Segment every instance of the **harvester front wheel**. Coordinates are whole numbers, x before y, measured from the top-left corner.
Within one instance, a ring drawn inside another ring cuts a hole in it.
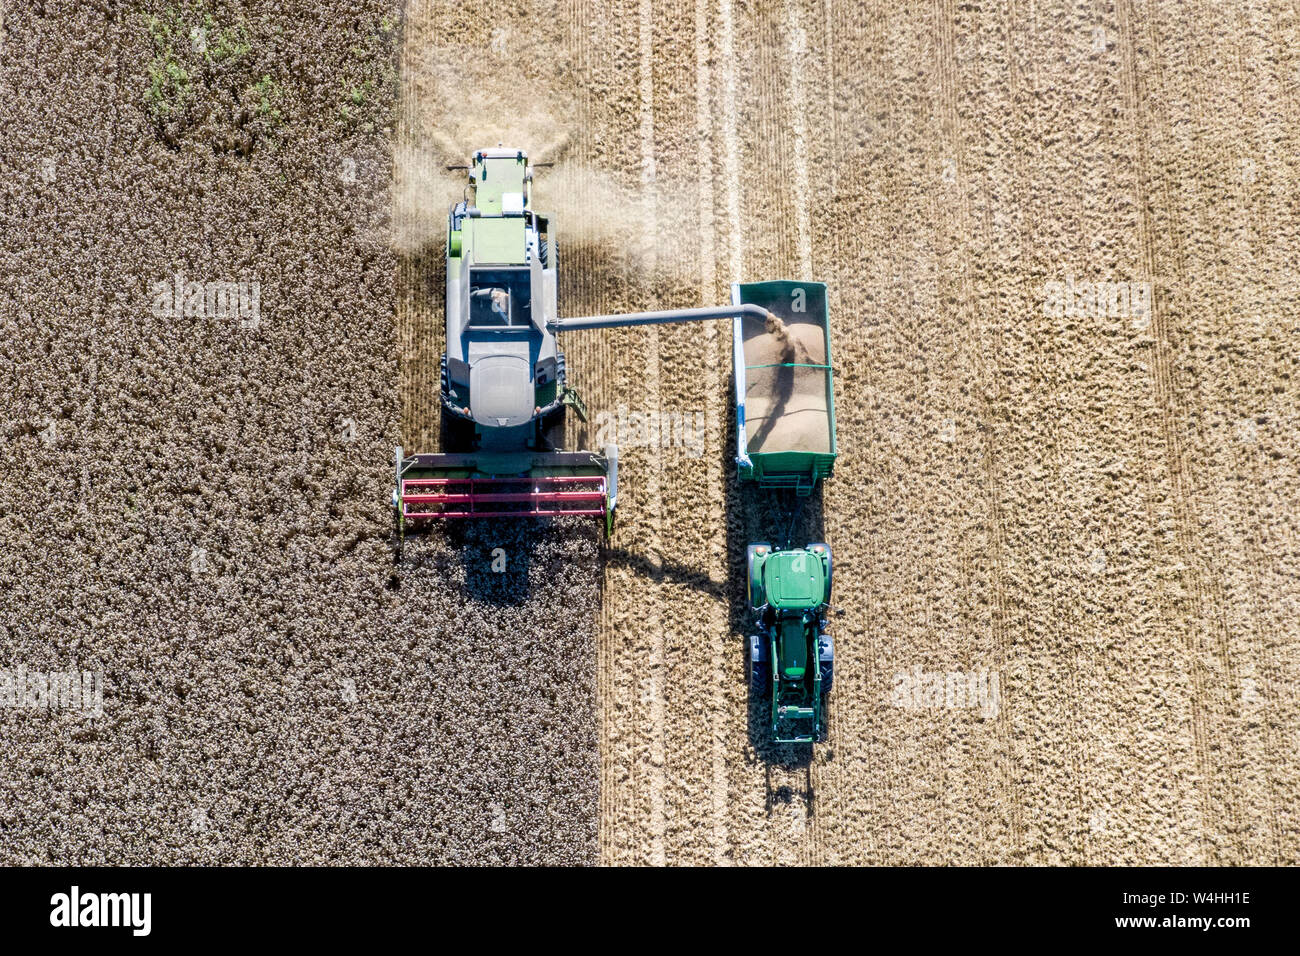
[[[474,451],[475,431],[474,422],[448,411],[444,406],[440,415],[440,450],[446,453],[466,453]]]

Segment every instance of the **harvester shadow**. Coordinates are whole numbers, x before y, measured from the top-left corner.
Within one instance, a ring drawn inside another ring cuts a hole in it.
[[[509,520],[488,518],[469,522],[453,522],[448,530],[448,538],[465,573],[464,584],[465,597],[473,602],[497,606],[521,606],[527,602],[529,594],[529,570],[533,562],[536,546],[518,542],[514,532],[505,526]],[[515,524],[529,523],[515,520]]]
[[[553,577],[563,574],[567,563],[573,560],[572,546],[582,535],[590,536],[592,553],[598,552],[598,530],[592,528],[584,532],[566,524],[562,526],[547,519],[486,518],[470,522],[449,522],[438,529],[450,551],[435,560],[447,573],[448,582],[461,580],[457,570],[463,571],[462,591],[466,602],[501,607],[524,606],[533,596],[532,580],[534,572]]]

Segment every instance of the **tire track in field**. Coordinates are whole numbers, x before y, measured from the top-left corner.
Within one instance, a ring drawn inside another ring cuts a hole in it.
[[[1138,71],[1138,16],[1135,3],[1119,5],[1128,75],[1126,91],[1132,98],[1128,104],[1129,115],[1134,118],[1139,145],[1138,157],[1141,218],[1139,229],[1144,274],[1153,278],[1159,275],[1159,254],[1156,244],[1157,229],[1148,197],[1158,192],[1168,209],[1168,186],[1153,172],[1151,153],[1153,146],[1140,125],[1141,119],[1153,111],[1147,109],[1144,78]],[[1182,500],[1181,471],[1176,465],[1181,459],[1171,413],[1169,343],[1162,295],[1153,291],[1150,320],[1153,343],[1151,371],[1160,423],[1159,440],[1175,501]],[[1200,806],[1198,840],[1204,849],[1211,810],[1209,796],[1201,782],[1210,776],[1205,728],[1203,674],[1194,641],[1179,624],[1179,610],[1176,600],[1162,606],[1162,617],[1173,622],[1174,635],[1183,652],[1191,657],[1188,673],[1192,682],[1191,713],[1194,757]],[[1160,50],[1147,17],[1147,43],[1151,44],[1152,80],[1163,90],[1159,64]]]
[[[1281,149],[1296,156],[1297,113],[1294,101],[1284,95],[1284,85],[1270,72],[1261,77],[1246,64],[1268,60],[1256,41],[1249,57],[1244,49],[1247,40],[1281,33],[1275,22],[1247,23],[1247,6],[1252,6],[1253,20],[1263,19],[1256,4],[1239,7],[1236,35],[1238,42],[1237,81],[1241,97],[1251,100],[1251,109],[1242,109],[1242,116],[1269,117],[1268,103],[1284,102],[1286,116],[1279,122],[1264,122],[1274,130],[1259,130],[1250,156],[1260,155],[1270,173],[1279,165],[1278,152],[1266,145],[1279,138],[1290,142]],[[1266,489],[1282,484],[1291,490],[1281,500],[1296,499],[1294,473],[1284,482],[1263,462],[1262,452],[1249,454],[1252,476],[1249,514],[1261,516],[1249,538],[1253,559],[1248,562],[1256,621],[1263,616],[1268,632],[1284,633],[1295,628],[1295,618],[1279,614],[1285,579],[1265,542],[1269,536],[1265,517],[1276,513]],[[1249,157],[1242,160],[1237,205],[1247,207],[1253,264],[1270,259],[1273,251],[1286,245],[1274,237],[1296,237],[1296,218],[1271,190],[1253,190],[1257,177]],[[1282,643],[1258,634],[1255,646],[1262,661],[1262,697],[1265,702],[1276,701],[1283,688],[1278,648]],[[1288,373],[1270,375],[1269,357],[1286,355],[1286,348],[1270,322],[1252,375],[1238,375],[1240,388],[1286,377]],[[1271,774],[1268,779],[1273,863],[1280,865],[1288,859],[1282,843],[1286,828],[1281,814],[1289,802],[1279,797],[1279,781]],[[1282,273],[1275,261],[1253,270],[1252,284],[1263,292],[1250,297],[1253,305],[1285,301],[1273,275]],[[1267,761],[1271,769],[1280,769],[1282,748],[1272,720],[1263,721]],[[1280,528],[1284,552],[1297,551],[1293,521]],[[1270,424],[1283,421],[1295,414],[1284,405],[1269,414]],[[1264,577],[1271,578],[1276,586],[1265,587]],[[1277,137],[1277,126],[1290,133]],[[1300,406],[1293,394],[1290,409]],[[1261,201],[1255,201],[1256,192],[1265,192]],[[1267,601],[1269,594],[1280,595],[1276,601]],[[1262,321],[1262,317],[1250,316],[1246,321]],[[1269,187],[1276,180],[1269,174]]]
[[[969,371],[979,397],[989,394],[991,377],[985,369],[984,346],[972,274],[981,269],[981,257],[988,234],[975,228],[970,196],[982,187],[978,164],[979,147],[968,147],[958,97],[975,110],[983,92],[976,83],[966,83],[957,54],[957,17],[950,1],[934,6],[938,84],[938,118],[937,145],[941,146],[944,166],[940,178],[949,188],[938,187],[931,195],[933,223],[948,225],[947,231],[936,237],[950,265],[939,274],[949,276],[953,292],[945,296],[942,278],[939,290],[944,302],[952,302],[956,322],[936,344],[949,346],[939,354],[937,364],[949,378],[940,394],[941,409],[963,422],[984,420],[986,412],[963,398],[962,372]],[[952,772],[952,783],[945,782],[944,831],[948,841],[978,853],[979,833],[988,823],[967,818],[982,802],[979,792],[965,792],[976,776],[969,773],[970,759],[954,763],[951,753],[943,758],[946,775]],[[965,667],[988,666],[989,654],[980,635],[985,630],[976,607],[954,609],[961,635],[969,635],[955,664]],[[986,557],[971,554],[954,540],[952,548],[960,556],[955,570],[960,592],[979,594],[981,584],[974,564]],[[994,470],[963,465],[961,469],[973,486],[983,485],[985,495],[998,496]],[[945,741],[956,736],[967,715],[959,714],[949,721]],[[953,521],[960,525],[964,517],[949,503]],[[979,735],[972,733],[971,747],[980,745]],[[969,862],[988,862],[977,856]],[[977,524],[987,527],[987,518]]]
[[[637,128],[637,89],[626,86],[621,64],[640,41],[624,11],[604,4],[575,3],[570,9],[568,47],[575,51],[575,70],[586,79],[564,164],[579,171],[551,188],[584,189],[584,195],[564,199],[579,214],[558,224],[561,244],[559,314],[611,314],[635,309],[636,270],[641,248],[635,215],[615,230],[592,220],[612,215],[586,187],[589,182],[621,196],[622,184],[635,179],[640,163],[638,150],[628,148]],[[598,632],[598,673],[601,757],[599,845],[602,863],[646,861],[645,802],[654,770],[648,743],[647,642],[655,632],[628,607],[644,597],[652,614],[658,606],[645,592],[643,571],[613,558],[615,551],[641,539],[646,511],[638,484],[642,471],[633,448],[620,448],[620,506],[613,537],[607,542]],[[581,391],[593,418],[585,424],[569,416],[569,447],[596,449],[619,438],[610,421],[631,395],[639,399],[642,377],[629,357],[637,331],[590,330],[563,336],[570,383]]]
[[[620,643],[615,602],[606,596],[619,585],[618,574],[605,559],[598,620],[597,671],[599,734],[601,752],[598,843],[600,861],[616,860],[620,822],[628,816],[624,809],[627,792],[624,763],[612,757],[625,737],[619,715],[629,709],[631,696],[626,674],[619,669]],[[557,223],[559,251],[557,305],[561,315],[590,315],[613,311],[609,269],[603,266],[605,259],[584,219]],[[617,375],[608,336],[598,331],[572,333],[561,344],[566,355],[568,382],[582,394],[590,409],[610,409],[616,404],[611,385]],[[566,45],[573,51],[575,68],[580,75],[593,76],[607,57],[596,37],[605,36],[593,10],[581,3],[567,4]],[[589,94],[579,97],[569,162],[577,169],[576,182],[584,182],[592,173],[591,159],[596,153],[595,131],[603,124],[599,106]],[[566,430],[566,448],[594,448],[599,444],[597,430],[570,414]],[[545,178],[534,184],[539,194],[545,194]]]
[[[1155,395],[1162,421],[1162,437],[1173,498],[1175,561],[1192,593],[1174,606],[1181,619],[1180,635],[1193,683],[1192,716],[1201,811],[1202,863],[1219,860],[1215,847],[1218,819],[1227,818],[1230,832],[1239,832],[1240,805],[1233,787],[1221,785],[1224,768],[1217,755],[1224,743],[1235,749],[1235,741],[1219,741],[1213,722],[1224,708],[1214,692],[1216,673],[1228,666],[1217,640],[1212,648],[1207,606],[1220,606],[1201,571],[1194,525],[1199,521],[1194,478],[1186,447],[1195,426],[1183,424],[1191,420],[1175,373],[1174,336],[1187,333],[1182,328],[1172,329],[1174,302],[1156,294],[1151,308],[1151,330],[1155,343],[1152,366]],[[1189,241],[1186,224],[1176,215],[1179,205],[1170,190],[1170,176],[1152,173],[1153,153],[1159,151],[1162,143],[1177,138],[1172,128],[1149,144],[1144,130],[1138,129],[1143,182],[1157,182],[1158,207],[1169,218],[1158,230],[1168,248],[1173,295],[1196,287],[1189,273],[1187,260]],[[1171,103],[1163,62],[1164,48],[1157,30],[1157,17],[1147,13],[1145,45],[1150,49],[1152,101]],[[1158,276],[1160,250],[1151,202],[1142,202],[1143,261],[1148,275]],[[1149,100],[1134,102],[1134,116],[1164,115],[1148,108]],[[1168,147],[1174,166],[1186,146]],[[1126,11],[1130,25],[1138,18],[1131,4]],[[1137,50],[1131,50],[1128,60],[1136,66]],[[1131,90],[1141,89],[1137,81],[1129,81]],[[1201,99],[1193,88],[1190,100]],[[1129,43],[1135,42],[1136,33],[1129,35]]]
[[[1242,625],[1252,635],[1256,632],[1254,621],[1240,622],[1239,601],[1229,601],[1219,561],[1210,559],[1196,569],[1199,590],[1204,590],[1210,606],[1202,611],[1208,636],[1213,634],[1212,668],[1216,677],[1210,685],[1220,691],[1214,713],[1216,738],[1226,738],[1226,775],[1235,794],[1229,806],[1237,863],[1249,862],[1249,828],[1245,822],[1250,792],[1242,783],[1245,760],[1245,727],[1237,726],[1235,695],[1240,685],[1231,634]],[[1239,121],[1238,103],[1207,105],[1227,93],[1225,83],[1203,84],[1196,79],[1191,83],[1199,128],[1191,158],[1199,175],[1194,186],[1186,186],[1184,193],[1198,196],[1192,210],[1199,234],[1216,236],[1215,246],[1222,248],[1236,224],[1209,221],[1222,190],[1204,188],[1207,179],[1217,187],[1230,166],[1217,126],[1226,108]],[[1231,502],[1224,500],[1223,483],[1217,478],[1213,436],[1207,431],[1205,413],[1187,429],[1196,439],[1188,444],[1198,473],[1204,476],[1208,521],[1200,517],[1201,509],[1196,506],[1197,530],[1188,536],[1193,556],[1227,553],[1206,539],[1223,537],[1222,526],[1231,522]],[[1202,302],[1209,306],[1200,322],[1193,320],[1194,340],[1220,338],[1231,308],[1227,301],[1228,282],[1220,255],[1196,269],[1197,278],[1208,286],[1206,294],[1189,297],[1197,314]],[[1232,355],[1224,355],[1197,375],[1189,391],[1197,406],[1209,413],[1225,411],[1221,381],[1222,371],[1231,367]],[[1202,44],[1218,38],[1201,34],[1190,45],[1190,72],[1197,77],[1207,76],[1208,58],[1218,59],[1215,53],[1203,54]],[[1204,11],[1193,7],[1192,18],[1200,22],[1210,22]],[[1195,502],[1203,495],[1194,485]]]
[[[738,110],[738,83],[741,67],[737,60],[736,23],[732,0],[717,0],[718,44],[718,67],[721,73],[719,120],[722,143],[722,181],[726,215],[723,223],[728,251],[728,281],[742,281],[746,250],[741,215],[742,194],[740,173],[741,149]],[[733,759],[728,769],[728,800],[730,806],[728,836],[735,863],[752,863],[752,834],[756,810],[753,794],[758,783],[750,760],[738,761]],[[734,686],[726,688],[726,699],[732,702],[726,711],[729,718],[749,713],[747,692],[743,697]],[[738,515],[728,517],[729,524],[739,520]],[[733,567],[729,554],[728,567]]]
[[[1236,606],[1227,602],[1221,573],[1210,553],[1219,554],[1218,548],[1202,543],[1215,532],[1200,529],[1221,524],[1224,501],[1212,500],[1203,512],[1199,505],[1204,485],[1217,484],[1213,460],[1204,460],[1213,440],[1206,430],[1204,413],[1220,409],[1219,368],[1220,360],[1187,383],[1188,400],[1203,412],[1188,423],[1189,493],[1184,512],[1183,539],[1193,576],[1197,617],[1205,632],[1213,707],[1208,716],[1223,759],[1217,767],[1231,796],[1224,800],[1236,857],[1229,862],[1244,863],[1250,858],[1246,845],[1249,830],[1244,821],[1249,793],[1242,785],[1241,773],[1245,761],[1243,737],[1233,718],[1235,689],[1239,686],[1228,618]],[[1214,37],[1202,33],[1189,42],[1191,100],[1199,126],[1192,150],[1178,149],[1177,161],[1193,160],[1194,177],[1184,185],[1181,197],[1196,197],[1188,217],[1198,235],[1216,235],[1216,246],[1222,246],[1223,230],[1207,221],[1206,213],[1214,202],[1203,180],[1220,180],[1222,146],[1214,144],[1214,115],[1206,105],[1209,97],[1222,95],[1223,84],[1203,84],[1200,79],[1211,74],[1201,45]],[[1205,328],[1211,320],[1221,328],[1227,309],[1223,302],[1225,279],[1220,255],[1198,264],[1190,285],[1181,283],[1178,289],[1190,292],[1209,284],[1204,294],[1189,295],[1191,343],[1194,348],[1205,338],[1218,338],[1217,328]],[[1202,303],[1209,304],[1208,315],[1197,322]],[[1195,262],[1194,253],[1184,253],[1183,263]],[[1193,19],[1209,22],[1203,13]]]
[[[1148,81],[1138,62],[1145,45],[1137,37],[1136,10],[1131,2],[1116,4],[1121,66],[1121,89],[1126,112],[1134,133],[1134,201],[1139,210],[1136,227],[1139,276],[1153,283],[1150,321],[1147,371],[1156,386],[1166,380],[1158,355],[1164,346],[1154,332],[1156,313],[1161,309],[1154,218],[1150,205],[1157,188],[1151,157],[1152,142],[1141,127]],[[1154,629],[1159,636],[1158,649],[1175,661],[1188,652],[1188,641],[1180,625],[1179,595],[1175,583],[1157,577],[1156,564],[1170,563],[1166,538],[1167,510],[1163,504],[1174,492],[1167,470],[1167,416],[1165,407],[1158,401],[1153,405],[1144,390],[1140,398],[1143,411],[1154,420],[1139,432],[1142,468],[1143,506],[1147,515],[1151,553],[1150,585],[1155,597]],[[1203,842],[1205,807],[1199,782],[1203,777],[1203,740],[1197,716],[1199,667],[1185,669],[1191,688],[1186,700],[1190,756],[1192,764],[1192,800],[1200,804],[1185,811],[1189,826],[1195,827],[1197,843]],[[1177,674],[1168,674],[1164,699],[1171,697]],[[1198,858],[1179,858],[1176,862],[1204,862]]]
[[[1160,766],[1169,743],[1134,733],[1132,700],[1141,700],[1146,688],[1134,676],[1167,657],[1167,649],[1155,649],[1124,617],[1143,613],[1131,582],[1140,579],[1140,554],[1150,548],[1151,524],[1144,512],[1131,504],[1141,483],[1140,468],[1131,477],[1128,461],[1144,440],[1141,385],[1132,373],[1134,344],[1128,319],[1089,315],[1054,317],[1051,323],[1062,343],[1051,365],[1051,378],[1062,397],[1058,418],[1062,443],[1055,473],[1065,534],[1063,559],[1071,570],[1065,605],[1073,635],[1073,666],[1078,678],[1071,695],[1074,724],[1078,802],[1066,829],[1065,860],[1087,864],[1122,862],[1143,816],[1151,812],[1149,792],[1168,783],[1148,780]],[[1093,7],[1069,24],[1075,42],[1064,44],[1079,94],[1062,101],[1083,114],[1061,117],[1071,131],[1067,152],[1039,148],[1030,165],[1047,169],[1058,214],[1071,226],[1072,247],[1048,246],[1047,278],[1078,275],[1080,281],[1133,277],[1137,249],[1131,163],[1120,158],[1130,146],[1125,118],[1112,105],[1123,101],[1122,82],[1111,47],[1117,29],[1103,8]],[[1123,754],[1143,753],[1141,772],[1116,773]],[[1149,832],[1151,853],[1168,854],[1168,838],[1164,832]],[[1032,143],[1045,143],[1044,124],[1037,122]],[[1086,248],[1074,234],[1092,237]]]
[[[832,348],[841,340],[836,333],[837,319],[843,314],[842,237],[834,216],[838,200],[840,180],[839,170],[844,151],[838,121],[835,56],[836,25],[831,0],[821,0],[816,9],[821,60],[824,64],[822,83],[813,91],[822,93],[821,122],[825,129],[824,152],[817,157],[826,173],[827,189],[822,192],[824,212],[818,217],[819,224],[817,246],[823,252],[814,259],[819,274],[810,273],[806,278],[819,278],[828,284],[828,305],[832,327]],[[834,865],[843,858],[844,805],[840,762],[822,760],[814,766],[813,783],[816,801],[813,820],[814,844],[813,863],[820,865]],[[833,484],[824,487],[824,510],[827,517],[824,539],[834,548],[841,535],[837,489]],[[828,707],[828,739],[837,742],[846,731],[840,716],[837,697]],[[841,647],[847,651],[855,642],[841,639]],[[837,350],[832,359],[838,364],[839,355]],[[806,181],[802,195],[808,195]]]
[[[995,661],[999,672],[1008,678],[1013,657],[1012,612],[1008,590],[1014,586],[1014,578],[1008,568],[1007,519],[1003,512],[1003,495],[998,473],[1002,460],[998,418],[1008,399],[1002,381],[1000,358],[1006,354],[1001,326],[991,322],[992,349],[996,365],[993,383],[986,382],[981,390],[985,397],[981,415],[983,422],[983,451],[984,493],[988,504],[990,591],[992,601],[991,626],[997,651]],[[1033,51],[1033,22],[1021,16],[1015,3],[1006,5],[1000,25],[1003,49],[1013,53],[1008,59],[1007,96],[1012,112],[1011,130],[1013,148],[1010,152],[1015,184],[1027,184],[1022,131],[1027,123],[1022,103],[1025,84],[1013,52],[1019,48],[1015,36],[1017,26],[1023,22],[1031,36],[1027,48]],[[1005,700],[998,713],[999,757],[996,761],[1000,772],[1002,788],[1007,794],[1006,809],[1010,862],[1020,862],[1024,852],[1023,805],[1017,770],[1015,735],[1010,701]],[[1021,267],[1032,259],[1027,254],[1030,241],[1022,222],[1033,217],[1027,214],[1015,220]]]
[[[699,298],[702,305],[725,301],[730,297],[717,278],[713,175],[713,140],[710,0],[694,0],[695,98],[695,143],[698,153],[709,157],[706,175],[698,176]],[[721,865],[730,861],[728,818],[729,788],[727,778],[728,740],[733,731],[726,702],[727,658],[733,647],[726,614],[715,601],[706,618],[709,635],[708,697],[711,716],[709,731],[711,827],[710,844],[712,862]],[[719,370],[728,332],[722,323],[705,323],[705,346],[700,359],[705,363],[706,415],[707,431],[705,449],[707,487],[725,488],[719,453],[727,437],[725,383]],[[706,523],[711,532],[710,565],[725,575],[730,566],[726,552],[726,496],[711,502]]]
[[[1247,515],[1260,516],[1263,482],[1252,430],[1249,440],[1241,434],[1242,424],[1265,412],[1271,400],[1253,394],[1251,383],[1267,379],[1245,374],[1256,342],[1263,342],[1267,354],[1268,338],[1253,333],[1250,318],[1241,318],[1244,303],[1256,300],[1255,290],[1269,281],[1250,246],[1259,246],[1263,231],[1256,203],[1249,202],[1257,174],[1247,175],[1246,158],[1260,155],[1258,128],[1270,112],[1256,92],[1256,71],[1248,68],[1243,39],[1259,35],[1245,23],[1246,9],[1237,7],[1236,29],[1195,43],[1194,74],[1206,69],[1208,61],[1234,60],[1236,84],[1213,84],[1200,91],[1204,101],[1199,112],[1207,128],[1208,158],[1200,159],[1209,185],[1197,207],[1200,233],[1218,235],[1217,247],[1232,250],[1232,272],[1225,267],[1226,256],[1218,254],[1201,274],[1214,276],[1205,299],[1212,303],[1211,315],[1217,320],[1209,334],[1219,343],[1218,353],[1201,376],[1208,399],[1201,405],[1218,412],[1218,421],[1202,420],[1198,432],[1208,475],[1216,476],[1209,534],[1218,540],[1202,549],[1236,558],[1229,567],[1213,572],[1209,589],[1219,611],[1219,648],[1228,672],[1227,690],[1236,697],[1226,702],[1226,732],[1238,745],[1236,784],[1242,792],[1242,819],[1237,823],[1243,862],[1257,857],[1254,847],[1266,842],[1274,861],[1280,848],[1275,780],[1269,779],[1264,808],[1250,797],[1263,796],[1243,778],[1259,749],[1266,765],[1272,762],[1272,721],[1263,721],[1257,735],[1247,714],[1253,703],[1236,661],[1244,659],[1247,672],[1253,675],[1255,660],[1267,671],[1273,671],[1271,644],[1260,632],[1261,567],[1268,565],[1261,548],[1260,517],[1248,522]],[[1219,38],[1233,46],[1233,57],[1201,47]],[[1252,839],[1258,817],[1267,817],[1267,841]],[[1237,419],[1237,434],[1222,438],[1230,419]],[[1200,9],[1197,20],[1209,23],[1212,11]],[[1250,362],[1250,371],[1260,370],[1260,363]]]
[[[1105,404],[1111,392],[1109,370],[1086,357],[1107,355],[1110,345],[1105,323],[1065,316],[1029,323],[1043,334],[1033,336],[1030,360],[1036,390],[1043,395],[1029,448],[1037,445],[1046,473],[1034,488],[1047,510],[1035,523],[1049,531],[1047,609],[1053,638],[1061,642],[1054,655],[1038,662],[1054,669],[1040,678],[1040,685],[1068,688],[1053,715],[1061,721],[1063,736],[1054,757],[1069,768],[1070,798],[1058,815],[1048,786],[1039,787],[1050,814],[1061,817],[1061,823],[1045,833],[1051,861],[1088,862],[1089,835],[1099,831],[1104,814],[1088,808],[1107,795],[1097,781],[1106,761],[1106,747],[1095,735],[1097,713],[1106,697],[1104,642],[1090,642],[1085,612],[1090,590],[1104,589],[1104,580],[1090,584],[1083,574],[1101,574],[1095,565],[1084,571],[1090,540],[1090,504],[1098,493],[1086,480],[1090,472],[1081,464],[1094,455],[1115,414]],[[1049,241],[1049,275],[1080,270],[1083,281],[1097,275],[1110,275],[1112,233],[1123,235],[1122,215],[1105,215],[1112,172],[1108,163],[1085,144],[1106,140],[1108,130],[1104,104],[1113,101],[1110,76],[1088,44],[1093,43],[1090,13],[1081,10],[1047,35],[1056,41],[1035,60],[1051,63],[1068,74],[1077,96],[1052,102],[1070,133],[1059,149],[1042,151],[1034,166],[1046,165],[1052,172],[1048,189],[1053,211],[1043,218],[1067,224],[1069,240],[1076,232],[1099,237],[1089,250]],[[1020,308],[1042,317],[1041,294],[1028,290]],[[1041,124],[1036,124],[1033,144],[1044,143]],[[1098,423],[1107,423],[1098,436]]]
[[[848,338],[836,332],[847,313],[842,310],[839,285],[840,237],[831,213],[838,207],[839,152],[837,148],[833,35],[829,30],[830,4],[824,0],[800,0],[800,7],[791,14],[792,36],[788,49],[793,111],[800,119],[796,130],[805,145],[795,150],[795,205],[801,212],[801,278],[825,282],[828,288],[827,305],[831,324],[832,362],[839,363],[835,345]],[[820,865],[834,863],[843,858],[843,778],[840,765],[832,756],[841,731],[836,699],[833,691],[827,707],[828,745],[814,751],[810,773],[812,804],[809,825],[809,863]],[[843,515],[847,509],[833,481],[823,483],[818,538],[828,542],[845,541]],[[850,629],[840,630],[833,621],[830,629],[833,639],[844,638],[845,651],[861,657]],[[813,169],[823,171],[817,187],[813,187]],[[854,455],[852,439],[843,454]]]
[[[661,463],[655,449],[620,440],[619,516],[608,556],[604,596],[611,679],[620,689],[610,726],[616,734],[602,740],[602,761],[610,767],[603,779],[614,784],[615,818],[602,821],[604,862],[657,863],[664,860],[663,602],[660,547]],[[592,140],[593,167],[612,180],[624,208],[598,211],[600,215],[620,217],[614,245],[597,251],[607,260],[614,282],[604,308],[613,313],[647,308],[653,291],[655,198],[643,178],[650,167],[645,158],[653,149],[652,85],[647,90],[644,66],[645,29],[641,4],[626,0],[618,4],[590,4],[586,14],[599,55],[592,60],[591,98],[595,119]],[[590,332],[605,343],[606,362],[589,373],[607,380],[606,416],[620,413],[625,406],[637,412],[658,412],[659,398],[650,388],[658,383],[658,330],[633,328]]]
[[[804,77],[809,68],[808,57],[809,41],[803,26],[800,0],[786,0],[786,51],[789,64],[788,75],[789,90],[787,120],[792,135],[791,158],[793,169],[793,193],[798,256],[798,273],[793,277],[806,281],[812,279],[812,238],[809,211],[813,201],[809,186],[808,158],[809,154],[807,113],[808,99]]]
[[[712,786],[713,717],[710,713],[711,677],[718,662],[710,652],[726,629],[719,625],[724,564],[715,557],[724,537],[721,523],[710,517],[720,512],[720,486],[707,483],[711,462],[715,473],[717,462],[695,427],[706,413],[710,390],[719,387],[717,368],[708,373],[702,367],[703,352],[720,322],[662,325],[658,344],[664,395],[654,454],[662,461],[664,497],[662,505],[665,527],[673,530],[663,541],[665,664],[664,699],[667,712],[665,758],[665,855],[672,862],[690,865],[712,862],[717,839]],[[655,301],[665,307],[700,305],[701,256],[699,200],[691,194],[700,174],[697,119],[700,106],[696,57],[690,55],[695,37],[695,0],[679,0],[655,9],[649,25],[653,50],[680,49],[681,55],[653,61],[653,147],[655,166],[652,188],[658,198],[657,225],[658,268],[653,275]]]
[[[904,184],[911,179],[906,146],[895,151],[889,134],[909,92],[898,65],[915,61],[915,35],[907,32],[905,16],[887,4],[860,13],[840,4],[826,9],[828,116],[826,123],[835,140],[829,161],[835,182],[819,215],[827,229],[814,246],[814,254],[831,288],[838,434],[841,452],[835,475],[824,487],[827,539],[836,550],[836,603],[846,613],[831,620],[837,647],[836,686],[830,706],[831,738],[819,751],[814,766],[816,859],[833,863],[867,863],[908,859],[913,835],[900,833],[900,824],[922,815],[913,801],[927,774],[916,771],[911,715],[889,705],[890,652],[908,611],[897,611],[891,595],[905,593],[911,582],[899,577],[891,545],[904,487],[891,472],[891,462],[906,457],[899,432],[893,430],[895,394],[889,377],[909,348],[898,343],[911,327],[912,310],[898,301],[896,282],[887,281],[894,251],[910,242]],[[833,261],[822,265],[819,258],[833,249]]]
[[[650,636],[648,679],[650,734],[649,809],[649,863],[662,866],[666,861],[665,842],[665,698],[668,692],[662,605],[664,598],[661,533],[664,493],[662,456],[658,448],[650,448],[639,464],[647,473],[645,506],[648,512],[647,536],[644,542],[645,555],[654,569],[653,600],[645,620]],[[642,266],[649,279],[650,300],[638,308],[653,309],[659,306],[654,282],[658,265],[657,243],[659,224],[655,186],[654,43],[652,0],[639,0],[637,21],[639,28],[638,60],[639,110],[640,121],[639,140],[643,200],[642,227],[651,240]],[[660,327],[630,330],[644,339],[636,344],[644,348],[646,412],[658,416],[663,410],[660,392]]]

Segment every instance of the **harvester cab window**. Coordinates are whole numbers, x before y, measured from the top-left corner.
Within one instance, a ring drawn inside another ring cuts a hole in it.
[[[530,326],[531,300],[529,274],[526,269],[474,269],[471,274],[469,326],[487,328],[525,327]]]

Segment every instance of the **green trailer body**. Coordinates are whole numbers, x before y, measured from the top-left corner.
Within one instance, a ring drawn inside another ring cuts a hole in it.
[[[831,475],[837,452],[827,293],[825,283],[782,280],[732,284],[732,305],[756,305],[780,318],[798,346],[772,362],[771,348],[774,338],[761,322],[746,314],[733,318],[733,357],[737,415],[737,462],[739,479],[769,489],[788,488],[803,496],[810,495],[819,480]]]

